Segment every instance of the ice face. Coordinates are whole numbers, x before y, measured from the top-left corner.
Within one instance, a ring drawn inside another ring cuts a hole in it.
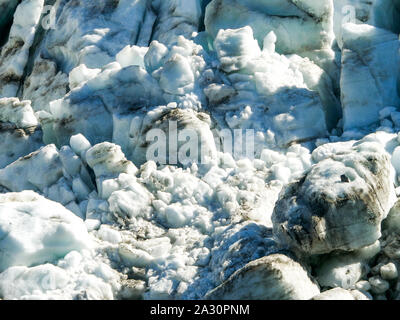
[[[13,24],[10,31],[7,42],[1,51],[0,58],[1,63],[0,74],[0,97],[11,97],[16,96],[19,86],[19,82],[22,77],[28,60],[30,48],[34,40],[35,33],[39,23],[42,10],[45,0],[27,1],[26,0],[19,4],[14,14]]]
[[[30,191],[26,191],[19,193],[10,193],[3,195],[0,200],[1,204],[0,232],[3,236],[0,244],[2,257],[0,266],[0,270],[3,271],[12,266],[30,266],[47,262],[57,261],[61,257],[73,250],[78,250],[90,247],[90,239],[83,221],[59,204],[48,200]],[[15,224],[10,225],[9,221],[14,221]]]
[[[206,31],[214,38],[220,29],[237,28],[248,26],[252,28],[256,38],[261,46],[265,37],[269,32],[274,31],[277,35],[277,52],[286,54],[318,49],[329,47],[330,43],[333,39],[333,27],[332,22],[333,6],[332,1],[326,0],[316,2],[314,1],[274,1],[224,0],[214,0],[207,6],[205,20]],[[301,28],[297,27],[301,24]]]
[[[383,0],[164,0],[99,0],[55,1],[53,5],[43,0],[0,0],[0,299],[232,299],[236,298],[293,299],[393,299],[400,293],[391,280],[398,270],[399,244],[400,141],[399,80],[399,1]]]
[[[0,3],[0,13],[1,11],[0,18],[0,29],[5,30],[6,26],[12,21],[12,17],[15,10],[18,4],[18,0],[9,1],[11,0],[1,0]],[[2,34],[1,41],[0,40],[1,44],[5,39],[5,35]]]
[[[397,107],[399,103],[399,98],[397,85],[398,81],[398,73],[392,70],[398,70],[400,61],[399,51],[400,45],[398,36],[384,30],[365,25],[347,24],[343,26],[343,32],[342,36],[343,42],[342,68],[341,83],[341,98],[343,110],[344,129],[365,126],[372,124],[379,118],[379,111],[386,107],[391,106]],[[355,114],[360,114],[360,112],[364,113],[362,119],[357,119]]]
[[[213,113],[217,114],[222,112],[226,121],[231,129],[243,128],[256,130],[259,135],[261,145],[275,145],[284,146],[296,141],[303,141],[318,136],[325,136],[326,126],[326,117],[331,121],[332,111],[328,111],[325,117],[321,100],[324,96],[321,90],[321,95],[311,89],[317,89],[309,77],[305,80],[304,74],[310,67],[320,71],[320,77],[324,77],[324,72],[309,60],[294,56],[290,59],[275,52],[275,42],[277,38],[274,32],[269,33],[264,39],[265,49],[261,50],[254,38],[252,29],[248,27],[235,30],[220,30],[214,41],[214,45],[221,68],[226,75],[228,81],[221,81],[224,89],[215,88],[215,83],[204,90],[208,98],[212,103]],[[222,94],[226,92],[220,99],[215,93]],[[329,110],[333,105],[329,105],[324,109]],[[270,136],[264,136],[268,129]],[[305,64],[309,64],[309,68],[304,68]]]

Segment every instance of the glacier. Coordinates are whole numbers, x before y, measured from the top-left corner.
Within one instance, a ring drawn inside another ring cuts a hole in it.
[[[265,300],[400,300],[400,22],[400,0],[0,0],[0,300],[38,299],[99,300],[183,299],[198,300],[260,299]]]

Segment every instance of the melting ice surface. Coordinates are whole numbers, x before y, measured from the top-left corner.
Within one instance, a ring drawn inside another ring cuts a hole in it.
[[[400,298],[398,275],[400,264],[400,188],[400,130],[399,65],[400,1],[388,0],[211,0],[21,0],[0,0],[0,299],[340,299],[355,300]],[[196,156],[187,160],[188,137],[195,141]]]

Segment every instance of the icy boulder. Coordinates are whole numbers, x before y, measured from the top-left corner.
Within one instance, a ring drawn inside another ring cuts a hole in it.
[[[151,210],[150,206],[152,195],[148,192],[144,186],[137,182],[136,175],[137,169],[135,165],[126,159],[119,146],[106,142],[94,146],[87,151],[86,156],[88,165],[95,171],[98,194],[100,199],[108,200],[107,207],[113,215],[112,219],[116,218],[120,223],[124,223],[124,220],[141,216],[147,216]],[[103,220],[108,218],[104,216]]]
[[[88,164],[93,170],[95,174],[96,178],[97,187],[100,195],[104,194],[103,193],[103,183],[108,180],[118,177],[121,173],[125,173],[130,175],[134,175],[137,170],[136,166],[131,162],[126,159],[125,156],[121,150],[120,146],[107,142],[103,142],[105,143],[98,144],[91,148],[87,150],[86,155],[86,160]]]
[[[48,145],[20,159],[19,159],[0,171],[0,184],[5,187],[15,192],[19,192],[25,190],[43,191],[45,187],[49,186],[54,183],[63,176],[63,172],[61,162],[57,148],[53,145]]]
[[[210,128],[211,124],[211,119],[208,114],[188,109],[183,109],[177,108],[177,103],[172,103],[168,105],[144,110],[137,113],[136,118],[131,122],[130,133],[131,138],[127,147],[129,157],[138,165],[142,164],[149,160],[153,160],[162,164],[178,164],[186,166],[192,163],[197,163],[206,161],[206,159],[213,159],[217,156],[217,151],[212,132]],[[170,147],[166,148],[168,142]]]
[[[9,193],[0,195],[0,268],[1,272],[11,266],[29,266],[53,261],[63,257],[72,250],[80,250],[90,246],[90,240],[84,222],[69,211],[59,204],[48,200],[31,191],[26,191],[19,193]]]
[[[0,184],[10,190],[18,192],[25,190],[38,190],[42,191],[46,187],[56,182],[63,175],[61,161],[57,149],[54,145],[48,145],[20,159],[19,159],[3,169],[0,170]]]
[[[367,25],[359,25],[348,23],[343,26],[343,46],[341,84],[341,98],[343,111],[344,129],[356,128],[370,125],[376,122],[379,117],[379,111],[389,106],[399,107],[399,96],[397,87],[400,61],[400,43],[397,35],[382,29]]]
[[[93,147],[89,149],[86,153],[86,158],[89,166],[94,170],[95,174],[98,179],[106,177],[107,178],[116,177],[121,173],[134,174],[137,170],[133,163],[127,160],[122,152],[120,147],[112,143],[104,142]]]
[[[277,251],[276,245],[272,235],[272,230],[255,223],[245,222],[247,223],[233,225],[217,236],[215,240],[216,245],[212,252],[210,263],[210,267],[215,275],[215,283],[220,284],[228,279],[236,271],[240,269],[250,262],[268,255]]]
[[[20,157],[36,150],[42,145],[42,133],[40,129],[38,121],[35,117],[29,101],[21,101],[17,98],[2,98],[0,101],[0,149],[5,151],[0,154],[0,168],[2,168],[16,160]]]
[[[335,250],[355,250],[372,244],[381,237],[381,222],[387,215],[394,201],[393,176],[389,156],[379,143],[370,141],[366,138],[356,143],[352,142],[347,143],[347,147],[341,146],[341,152],[326,152],[303,178],[287,187],[281,195],[275,207],[272,219],[274,224],[274,233],[283,246],[308,254],[317,254],[328,253]],[[321,154],[317,148],[314,153]]]
[[[281,254],[275,254],[252,261],[234,273],[228,280],[218,287],[207,294],[205,299],[212,300],[307,300],[319,294],[319,288],[309,277],[306,270],[297,262],[286,256]]]
[[[333,39],[332,19],[333,15],[333,4],[331,0],[308,1],[310,0],[292,1],[287,0],[281,1],[262,1],[240,0],[213,0],[206,8],[205,22],[206,30],[214,39],[220,29],[237,28],[248,26],[252,28],[260,46],[262,46],[264,38],[269,32],[274,31],[277,36],[277,51],[284,54],[295,53],[320,49],[329,47]]]

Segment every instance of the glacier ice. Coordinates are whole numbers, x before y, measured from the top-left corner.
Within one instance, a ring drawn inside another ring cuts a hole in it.
[[[271,300],[307,300],[319,294],[319,287],[309,279],[307,273],[300,264],[283,255],[276,254],[253,261],[246,265],[243,269],[239,269],[229,280],[206,295],[206,299],[218,300],[221,299],[226,299]],[[296,286],[292,285],[296,282]]]
[[[260,1],[238,0],[214,0],[206,7],[205,24],[207,32],[214,38],[220,29],[238,28],[246,26],[251,26],[260,45],[262,45],[264,38],[269,32],[274,31],[277,35],[277,48],[278,52],[287,54],[292,53],[320,49],[329,46],[333,38],[333,5],[332,1],[326,0],[322,0],[317,2],[308,0],[294,1]]]
[[[73,251],[69,253],[55,265],[48,263],[30,267],[20,266],[10,267],[0,275],[0,289],[4,299],[35,300],[64,300],[79,299],[102,300],[111,300],[121,288],[121,281],[118,273],[105,263],[94,259],[89,252],[84,250],[83,252]]]
[[[314,299],[311,300],[364,300],[370,300],[368,296],[357,290],[346,290],[342,288],[335,288],[326,291],[312,298]]]
[[[18,4],[18,0],[11,0],[13,1],[7,0],[1,0],[0,3],[0,13],[1,11],[0,18],[0,29],[5,30],[3,29],[9,25],[12,20],[13,14]],[[2,43],[5,39],[6,37],[2,34],[0,42]],[[4,32],[3,30],[2,33]]]
[[[319,254],[328,253],[335,250],[355,250],[372,244],[381,237],[380,227],[382,220],[386,218],[395,198],[392,182],[389,157],[380,144],[370,141],[366,136],[366,141],[348,142],[347,150],[341,146],[341,152],[332,154],[326,153],[318,163],[301,179],[288,187],[275,206],[273,218],[274,232],[282,244],[294,250],[298,250],[310,254]],[[319,153],[318,148],[314,152]]]
[[[400,287],[397,283],[400,253],[399,225],[400,163],[399,0],[118,0],[56,0],[0,0],[0,299],[266,299],[363,300],[400,298]]]
[[[343,46],[341,84],[341,99],[343,107],[343,111],[344,129],[366,126],[374,123],[379,115],[379,111],[388,106],[398,107],[399,96],[398,95],[398,72],[393,72],[393,70],[398,70],[400,63],[400,43],[397,35],[390,32],[367,25],[361,25],[345,24],[343,28]],[[362,112],[363,116],[361,119],[354,116]]]
[[[273,33],[266,34],[265,43],[269,45],[262,51],[253,37],[253,31],[249,26],[234,30],[220,30],[215,39],[214,44],[221,68],[226,73],[227,81],[222,79],[223,91],[214,85],[205,92],[216,110],[215,113],[224,113],[225,120],[231,129],[251,129],[255,130],[257,137],[256,143],[262,145],[270,145],[287,146],[294,142],[306,141],[315,137],[320,137],[326,134],[327,119],[330,124],[335,121],[329,110],[325,116],[322,97],[326,98],[329,94],[329,86],[327,90],[319,90],[325,95],[320,95],[318,91],[314,91],[316,83],[302,75],[303,64],[309,64],[320,72],[321,78],[324,73],[321,69],[310,61],[297,57],[289,58],[274,51],[277,36]],[[223,96],[216,98],[214,92],[220,92]],[[311,87],[307,87],[307,82]],[[330,108],[326,104],[326,109]]]

